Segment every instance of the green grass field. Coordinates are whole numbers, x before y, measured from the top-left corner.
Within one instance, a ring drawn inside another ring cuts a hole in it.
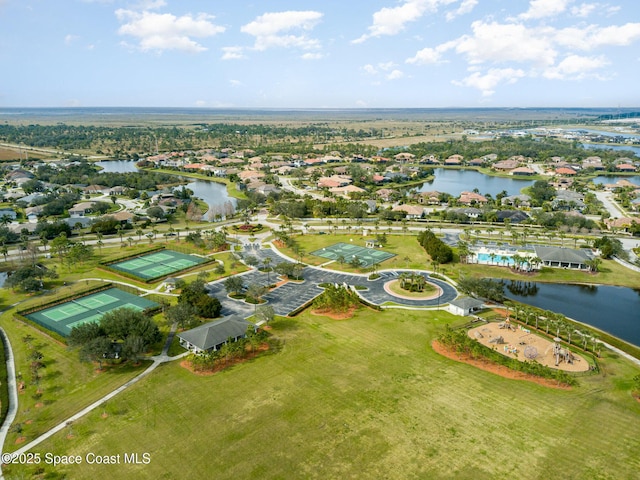
[[[110,479],[117,478],[269,478],[462,478],[485,479],[505,478],[534,479],[558,475],[570,479],[609,479],[635,478],[640,467],[640,404],[630,396],[631,378],[640,371],[615,355],[605,354],[600,366],[603,373],[580,378],[580,386],[570,391],[551,389],[522,381],[508,380],[437,355],[429,345],[445,324],[461,320],[443,312],[375,312],[362,309],[352,320],[336,321],[306,313],[293,319],[277,318],[273,323],[273,333],[282,340],[282,349],[209,377],[195,376],[174,363],[160,367],[152,375],[74,424],[71,439],[64,430],[34,449],[40,453],[109,455],[150,452],[152,461],[147,465],[82,465],[52,468],[44,465],[45,472],[58,472],[72,478]],[[33,473],[35,466],[5,468],[7,476]]]

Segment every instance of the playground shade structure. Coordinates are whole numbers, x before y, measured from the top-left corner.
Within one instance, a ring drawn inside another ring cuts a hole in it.
[[[26,315],[27,318],[52,331],[66,337],[70,334],[72,328],[86,323],[99,321],[106,312],[120,308],[130,308],[138,311],[142,311],[160,306],[156,302],[125,292],[117,288],[113,288],[82,297],[76,298],[52,307],[46,308]]]
[[[172,274],[195,266],[206,261],[205,259],[195,256],[181,253],[170,250],[163,250],[160,252],[152,253],[113,263],[108,266],[112,269],[119,270],[140,278],[146,280],[157,278]]]
[[[311,252],[311,254],[317,256],[331,260],[338,261],[342,255],[345,264],[351,262],[354,257],[357,257],[360,262],[360,266],[366,268],[384,261],[395,256],[394,254],[381,250],[340,242]]]

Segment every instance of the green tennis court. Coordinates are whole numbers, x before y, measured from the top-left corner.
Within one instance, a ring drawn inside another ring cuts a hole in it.
[[[112,288],[97,293],[74,299],[58,305],[27,314],[26,317],[52,331],[64,336],[68,336],[72,328],[85,323],[98,321],[106,312],[119,308],[130,308],[140,311],[158,307],[157,303],[116,288]]]
[[[396,255],[388,252],[341,242],[311,252],[310,254],[331,260],[342,261],[347,264],[356,256],[360,262],[360,265],[365,268],[384,261]]]
[[[110,268],[126,272],[143,280],[149,280],[172,274],[198,265],[205,262],[206,259],[192,255],[180,253],[172,250],[164,250],[161,252],[156,252],[113,263],[109,265]]]

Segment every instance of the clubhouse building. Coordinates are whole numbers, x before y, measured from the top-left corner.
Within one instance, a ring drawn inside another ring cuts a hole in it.
[[[247,329],[251,326],[254,330],[258,330],[254,324],[236,315],[232,315],[215,321],[204,324],[193,329],[182,332],[178,334],[180,345],[192,352],[198,354],[219,350],[225,344],[231,342],[236,342],[241,339],[246,337]]]

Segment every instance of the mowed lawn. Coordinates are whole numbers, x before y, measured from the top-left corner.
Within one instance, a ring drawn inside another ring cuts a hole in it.
[[[174,363],[161,366],[151,375],[82,420],[38,446],[34,451],[85,455],[89,452],[101,455],[150,452],[152,461],[147,465],[80,465],[55,468],[70,478],[110,479],[117,478],[197,479],[336,478],[447,479],[546,478],[557,475],[567,479],[635,478],[640,468],[640,405],[629,393],[632,378],[640,369],[608,353],[602,361],[603,374],[582,378],[580,386],[569,391],[546,388],[528,382],[508,380],[437,355],[429,345],[446,324],[461,320],[443,312],[378,312],[362,309],[353,319],[338,321],[305,312],[294,319],[275,319],[272,332],[283,341],[280,350],[212,376],[195,376]],[[17,474],[35,471],[35,467],[12,467],[4,473]],[[46,473],[55,470],[45,465]]]

